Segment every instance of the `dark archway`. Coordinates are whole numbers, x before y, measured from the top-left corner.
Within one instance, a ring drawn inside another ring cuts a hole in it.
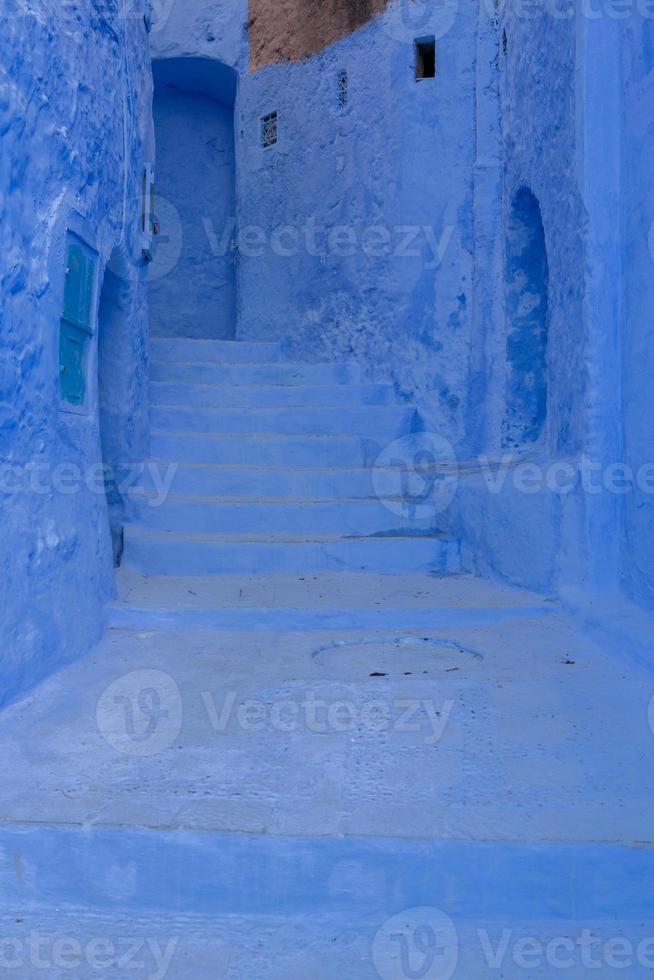
[[[132,318],[138,305],[138,282],[133,273],[133,269],[122,249],[115,249],[105,270],[100,296],[98,322],[98,417],[105,490],[115,566],[120,564],[123,548],[123,531],[125,520],[125,502],[120,491],[121,475],[129,460],[128,443],[129,413],[131,404],[130,373],[125,367],[134,361]]]
[[[549,300],[549,269],[541,210],[537,199],[528,187],[523,187],[515,195],[508,220],[506,244],[506,290],[507,370],[506,411],[503,436],[505,446],[512,448],[537,443],[545,431],[548,386],[547,363]]]
[[[234,70],[219,62],[201,58],[175,58],[153,62],[156,153],[156,195],[155,214],[160,213],[162,242],[176,257],[164,274],[151,276],[149,290],[151,335],[156,336],[229,339],[235,338],[237,298],[235,238],[236,196],[234,117],[237,77]],[[170,243],[170,235],[178,235],[181,241]]]

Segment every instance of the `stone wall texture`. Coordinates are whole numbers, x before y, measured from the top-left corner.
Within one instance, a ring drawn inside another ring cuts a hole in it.
[[[86,482],[102,459],[98,373],[98,311],[105,269],[111,255],[122,247],[127,264],[124,317],[125,331],[105,407],[113,420],[123,459],[142,458],[147,451],[147,311],[145,291],[129,261],[140,255],[138,228],[142,165],[152,151],[149,49],[142,5],[106,0],[5,0],[0,38],[0,268],[2,339],[0,350],[0,496],[3,544],[0,562],[0,702],[8,700],[61,663],[85,652],[103,628],[103,609],[113,589],[112,550],[104,486]],[[59,387],[59,330],[66,264],[66,232],[71,227],[98,253],[93,332],[89,345],[87,404],[81,413],[69,412],[61,402]]]
[[[643,112],[643,106],[651,107],[654,103],[654,20],[640,21],[633,17],[624,25],[623,67],[625,140],[621,152],[624,209],[623,216],[625,232],[622,248],[622,273],[625,282],[622,395],[624,458],[634,474],[640,474],[633,491],[625,497],[625,528],[621,543],[621,570],[628,592],[650,608],[654,602],[654,508],[652,504],[652,485],[648,478],[654,475],[654,429],[652,425],[654,393],[654,346],[652,342],[654,291],[654,188],[648,163],[654,152],[654,130],[651,119],[651,111]]]
[[[370,21],[387,7],[389,0],[274,0],[250,0],[249,6],[250,68],[255,71],[267,65],[287,61],[300,61],[349,35]]]

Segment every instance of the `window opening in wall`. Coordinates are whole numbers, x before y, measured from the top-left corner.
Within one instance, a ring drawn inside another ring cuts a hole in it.
[[[434,37],[429,38],[417,39],[415,44],[416,50],[416,79],[421,79],[434,78],[436,74],[436,42]]]
[[[69,233],[66,248],[66,262],[63,309],[60,321],[59,368],[60,393],[62,401],[70,405],[83,406],[86,398],[86,378],[89,343],[93,333],[95,282],[97,255],[77,237]]]
[[[263,148],[268,148],[278,143],[278,136],[279,132],[278,123],[278,114],[276,111],[264,116],[261,121],[261,139]]]
[[[339,109],[343,110],[347,107],[349,99],[349,80],[348,73],[345,69],[338,72],[337,81],[337,100]]]

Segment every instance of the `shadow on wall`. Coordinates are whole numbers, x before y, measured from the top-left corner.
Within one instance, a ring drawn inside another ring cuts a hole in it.
[[[153,62],[156,153],[156,213],[160,227],[156,259],[151,270],[149,293],[151,334],[155,336],[234,339],[236,331],[236,231],[234,108],[237,80],[234,70],[219,62],[201,58],[176,58]]]
[[[98,346],[98,377],[99,423],[105,488],[112,541],[114,565],[118,566],[122,557],[125,514],[124,502],[119,488],[121,468],[126,465],[128,436],[130,395],[129,387],[130,375],[129,366],[133,363],[134,355],[131,344],[132,332],[130,317],[136,307],[138,284],[130,275],[129,263],[121,251],[115,250],[106,268],[100,296]]]
[[[547,409],[547,388],[548,300],[549,273],[544,231],[540,206],[530,189],[523,187],[517,193],[513,201],[507,229],[506,254],[507,389],[503,441],[506,448],[515,448],[536,443],[544,433]]]

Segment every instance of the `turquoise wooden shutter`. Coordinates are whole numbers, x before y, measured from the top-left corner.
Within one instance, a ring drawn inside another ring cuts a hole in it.
[[[62,400],[75,405],[84,405],[86,392],[86,358],[89,339],[93,332],[93,307],[95,272],[96,261],[88,255],[81,243],[71,238],[68,243],[63,312],[60,324],[60,349],[59,356],[60,388]]]

